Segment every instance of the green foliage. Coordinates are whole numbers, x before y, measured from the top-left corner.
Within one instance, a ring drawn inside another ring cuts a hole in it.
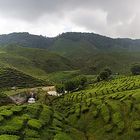
[[[84,88],[87,82],[87,78],[83,76],[78,76],[80,77],[73,78],[73,79],[68,81],[64,83],[65,87],[65,90],[68,91],[72,91],[82,89]]]
[[[111,132],[113,128],[113,125],[109,124],[107,124],[107,126],[106,124],[104,128],[106,132]]]
[[[23,107],[21,106],[13,106],[11,109],[12,112],[13,110],[13,113],[20,113],[23,109]]]
[[[3,110],[0,112],[0,116],[1,115],[5,117],[9,117],[13,115],[13,112],[10,110]]]
[[[78,128],[78,130],[82,131],[84,135],[82,139],[92,139],[96,138],[98,140],[106,138],[107,139],[134,139],[138,139],[140,134],[139,127],[140,97],[140,82],[139,80],[140,76],[119,76],[119,77],[105,81],[100,82],[91,84],[87,86],[84,90],[80,91],[73,92],[60,97],[55,100],[52,104],[54,108],[66,116],[67,120],[67,124],[73,127]],[[70,136],[73,136],[69,128],[67,131]]]
[[[61,139],[66,140],[72,140],[70,136],[64,133],[59,133],[55,135],[54,140],[63,140]]]
[[[64,93],[65,92],[65,88],[63,84],[58,84],[54,87],[56,88],[56,92],[59,93]]]
[[[99,74],[99,78],[102,80],[107,80],[109,77],[109,73],[107,71],[103,71]]]
[[[117,112],[113,114],[112,119],[113,123],[117,125],[120,121],[121,123],[122,118],[121,114],[118,112]]]
[[[50,122],[51,118],[53,115],[53,113],[51,109],[46,106],[44,106],[42,112],[41,112],[39,120],[41,121],[42,125],[48,125]]]
[[[19,136],[9,135],[0,135],[0,139],[3,140],[19,140],[21,138]]]
[[[95,139],[99,140],[106,139],[115,139],[113,140],[124,139],[128,140],[131,139],[138,139],[140,134],[139,120],[140,106],[140,76],[125,76],[121,77],[117,77],[116,79],[111,79],[107,81],[103,81],[91,84],[86,86],[82,91],[78,91],[53,98],[51,101],[51,106],[47,106],[38,102],[34,104],[27,104],[19,106],[14,105],[4,106],[0,106],[0,113],[2,118],[0,122],[0,136],[5,134],[18,136],[22,139],[29,140],[42,140],[65,139],[80,140],[91,139]],[[4,116],[3,114],[8,111],[12,112],[9,117]]]
[[[108,123],[110,119],[110,113],[108,108],[104,103],[101,108],[101,114],[103,118],[103,120],[106,122],[104,123]]]
[[[21,129],[22,129],[24,121],[24,119],[23,121],[20,117],[16,117],[14,118],[13,118],[10,120],[6,122],[4,126],[0,126],[0,134],[4,134],[2,133],[7,134],[19,134]]]
[[[70,70],[75,68],[76,65],[76,69],[83,69],[80,71],[90,73],[93,71],[95,75],[100,71],[107,66],[111,68],[115,72],[129,72],[129,67],[132,63],[136,63],[140,61],[139,52],[139,42],[134,40],[124,39],[114,39],[99,35],[91,33],[65,33],[54,38],[48,38],[41,36],[32,35],[28,33],[12,33],[14,34],[4,35],[0,36],[0,45],[14,44],[6,48],[1,50],[0,65],[8,65],[16,67],[16,68],[24,71],[29,74],[40,76],[45,76],[45,72],[51,72],[65,70]],[[51,53],[45,50],[47,48]],[[25,48],[19,47],[20,45]],[[42,48],[40,49],[34,49],[36,48]],[[27,47],[31,47],[30,49]],[[51,52],[57,53],[55,54]]]
[[[134,64],[131,68],[131,73],[134,75],[140,75],[140,64]]]
[[[64,86],[65,84],[65,90],[68,91],[72,91],[78,88],[78,81],[72,80],[65,82]]]
[[[39,132],[31,129],[26,129],[24,130],[25,136],[25,137],[38,138],[40,137]]]
[[[42,125],[40,121],[35,119],[32,119],[28,121],[28,126],[33,129],[39,129],[43,126]]]
[[[132,124],[133,129],[136,130],[140,130],[140,121],[134,121]]]
[[[0,105],[6,105],[10,103],[13,103],[13,101],[4,93],[0,91]]]
[[[17,70],[13,68],[0,68],[0,87],[3,88],[18,87],[31,87],[43,85],[47,82],[45,82],[43,81],[35,78],[22,72]]]
[[[112,72],[110,68],[105,68],[104,71],[108,72],[109,76],[110,74],[111,76]]]
[[[0,116],[0,121],[1,123],[4,119],[4,117],[2,116]]]
[[[36,49],[25,47],[21,47],[20,45],[10,44],[0,48],[0,52],[4,52],[5,53],[1,53],[0,60],[0,66],[2,66],[3,68],[2,64],[4,64],[4,67],[12,67],[16,68],[18,70],[33,76],[34,77],[38,77],[43,78],[41,77],[46,77],[46,73],[62,71],[67,70],[72,70],[74,67],[70,60],[64,57],[54,53],[41,49]]]
[[[97,76],[97,81],[104,80],[110,79],[108,78],[110,77],[112,73],[111,69],[107,68],[106,68],[101,72],[100,71],[99,76]]]

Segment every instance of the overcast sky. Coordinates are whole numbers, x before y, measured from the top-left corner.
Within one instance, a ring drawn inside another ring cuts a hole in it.
[[[140,0],[0,0],[0,34],[15,32],[28,32],[34,34],[39,34],[47,36],[55,36],[63,32],[68,32],[72,31],[81,32],[94,32],[99,34],[106,35],[112,37],[121,37],[140,38]]]

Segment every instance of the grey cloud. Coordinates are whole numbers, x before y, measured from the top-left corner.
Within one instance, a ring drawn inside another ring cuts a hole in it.
[[[128,33],[138,26],[135,25],[134,22],[140,22],[140,18],[132,18],[136,16],[140,16],[139,4],[140,4],[139,0],[84,0],[0,0],[0,16],[1,16],[8,19],[9,17],[15,19],[32,23],[36,24],[35,23],[36,21],[43,22],[50,24],[54,21],[62,22],[71,23],[74,25],[87,29],[87,31],[95,31],[95,32],[107,35],[116,36],[116,35],[120,36],[128,34],[132,37],[138,37],[140,34],[137,30],[138,29],[134,29],[135,31],[132,36]],[[46,17],[46,19],[45,19],[41,17]],[[129,22],[131,21],[129,20],[135,20],[133,21]]]

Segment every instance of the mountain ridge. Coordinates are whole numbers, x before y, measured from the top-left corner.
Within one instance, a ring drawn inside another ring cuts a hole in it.
[[[140,40],[138,39],[132,40],[134,39],[112,38],[108,37],[99,35],[100,34],[89,33],[71,32],[63,33],[60,35],[53,38],[48,38],[43,36],[33,35],[26,32],[22,33],[13,33],[6,35],[0,35],[0,49],[4,48],[3,46],[9,45],[9,51],[11,47],[14,50],[9,52],[10,54],[14,52],[20,53],[18,56],[23,57],[27,59],[28,57],[33,56],[30,60],[34,63],[33,65],[38,68],[38,67],[48,72],[52,72],[64,70],[70,70],[79,69],[86,72],[92,71],[92,74],[96,74],[100,71],[105,67],[109,67],[115,72],[121,72],[125,73],[129,71],[131,64],[140,62]],[[10,46],[17,46],[15,49]],[[33,49],[42,49],[36,51]],[[49,62],[46,57],[49,56]],[[49,66],[47,70],[45,65]],[[23,56],[24,53],[29,55]],[[20,46],[22,46],[21,52],[20,50]],[[17,56],[18,61],[21,61]],[[49,55],[49,53],[52,54],[54,55]],[[46,52],[46,55],[43,53]],[[40,61],[39,59],[44,60]],[[17,51],[18,48],[18,52]]]
[[[24,46],[24,47],[47,48],[51,47],[54,43],[56,41],[59,39],[69,39],[73,41],[77,41],[81,39],[82,40],[86,40],[91,42],[92,39],[92,43],[97,47],[99,46],[97,45],[102,45],[95,43],[97,42],[105,40],[106,42],[106,44],[101,44],[105,46],[105,45],[109,47],[112,42],[112,40],[115,45],[126,45],[131,44],[133,46],[140,46],[140,39],[122,38],[113,38],[106,36],[93,33],[89,33],[73,32],[69,32],[63,33],[55,37],[46,37],[41,35],[37,35],[31,34],[27,32],[15,32],[8,34],[4,34],[0,35],[0,43],[1,45],[10,44],[18,44]]]

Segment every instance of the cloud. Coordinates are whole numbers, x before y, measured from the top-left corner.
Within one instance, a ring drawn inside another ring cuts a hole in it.
[[[140,1],[138,0],[98,0],[0,0],[0,29],[1,33],[7,33],[16,31],[20,32],[21,31],[27,31],[31,33],[37,34],[41,34],[49,36],[54,36],[60,33],[70,31],[79,31],[83,32],[84,31],[93,32],[114,37],[123,37],[140,38],[139,24],[140,22],[140,12],[139,7]]]

